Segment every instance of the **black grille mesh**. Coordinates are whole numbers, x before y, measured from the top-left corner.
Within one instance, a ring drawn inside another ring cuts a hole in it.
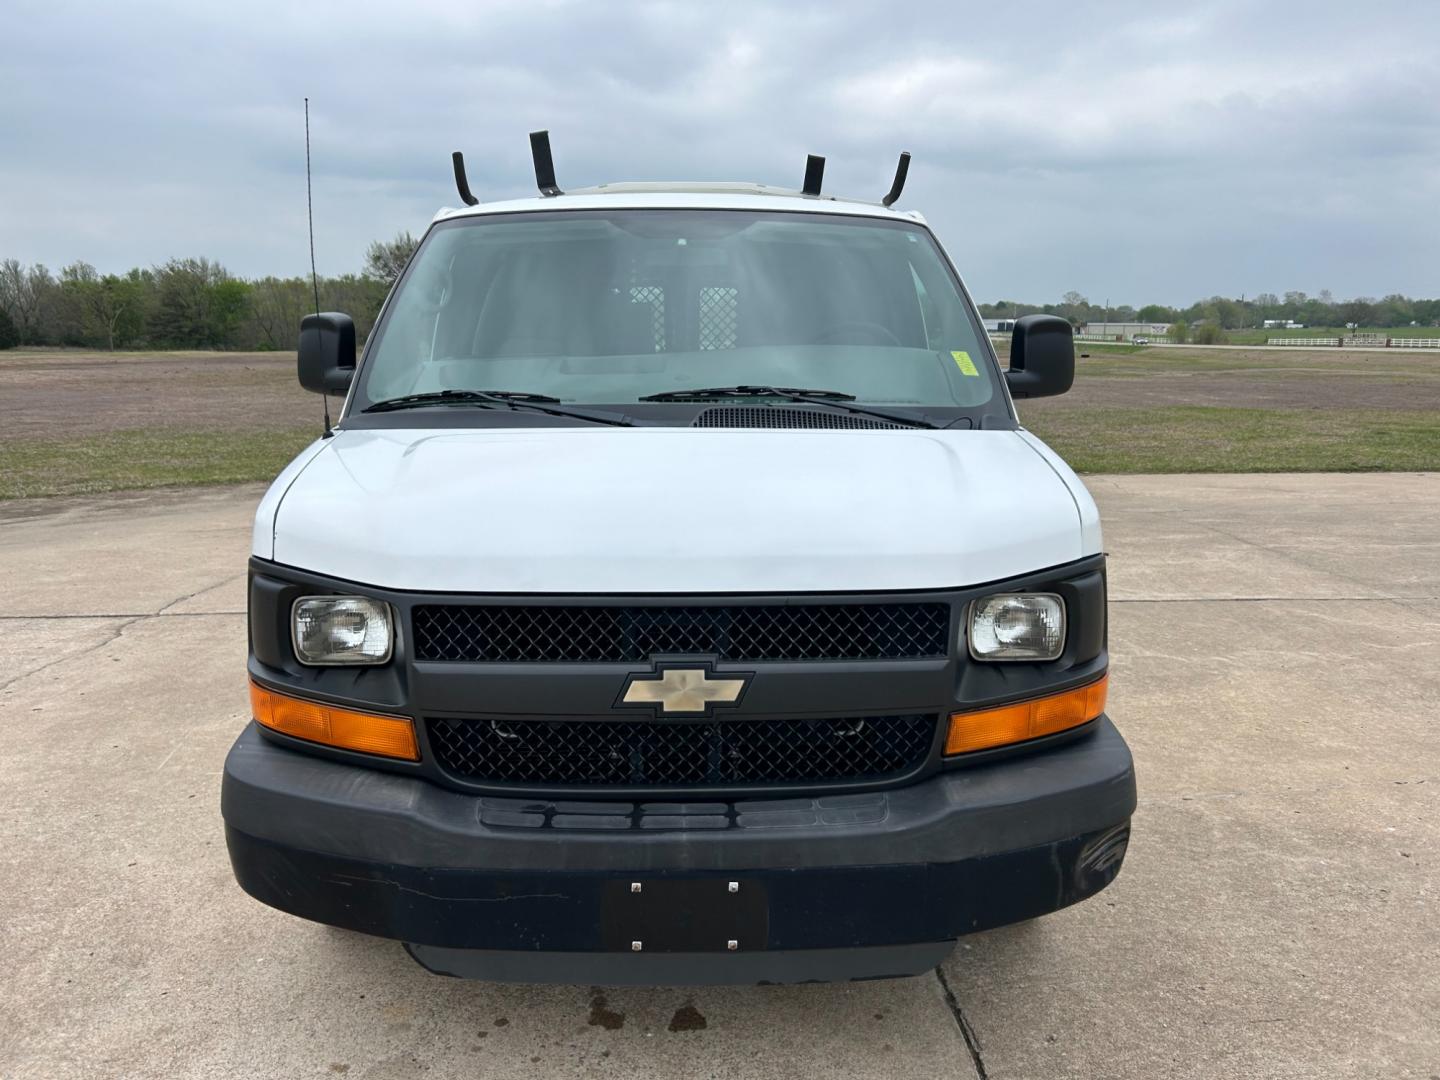
[[[415,657],[422,661],[508,662],[640,662],[656,655],[703,655],[731,661],[789,661],[919,659],[946,656],[950,609],[943,603],[697,606],[558,606],[418,605],[413,612]]]
[[[722,720],[689,723],[660,720],[593,721],[428,719],[430,742],[442,768],[459,777],[476,782],[579,787],[669,787],[702,788],[797,782],[813,783],[881,780],[899,777],[917,768],[928,755],[936,724],[934,716],[912,715],[840,719]]]
[[[722,406],[703,410],[690,426],[700,428],[767,428],[790,429],[900,429],[906,426],[859,415],[817,410],[762,406]]]

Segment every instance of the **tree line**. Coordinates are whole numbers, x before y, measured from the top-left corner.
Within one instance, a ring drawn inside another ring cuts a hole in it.
[[[979,305],[983,316],[990,318],[1012,318],[1031,313],[1056,314],[1069,320],[1077,327],[1088,323],[1137,321],[1181,324],[1196,336],[1206,327],[1219,331],[1262,327],[1266,320],[1288,320],[1310,327],[1395,327],[1440,325],[1440,299],[1415,299],[1394,293],[1383,298],[1336,299],[1327,289],[1314,296],[1295,290],[1283,294],[1265,293],[1237,299],[1213,296],[1182,308],[1153,304],[1137,308],[1127,305],[1111,306],[1093,303],[1077,291],[1067,292],[1057,304],[1032,304],[1003,300]]]
[[[172,259],[158,266],[132,269],[123,274],[101,274],[89,263],[78,261],[55,272],[40,263],[27,266],[12,258],[0,260],[0,349],[18,345],[132,349],[294,350],[301,318],[316,309],[316,285],[306,277],[244,279],[231,274],[219,263],[203,257]],[[373,324],[387,292],[412,255],[418,241],[407,232],[369,246],[363,273],[318,279],[321,309],[351,313],[362,340]]]
[[[53,272],[41,264],[25,266],[15,259],[0,260],[0,349],[21,345],[130,349],[292,350],[301,318],[316,308],[315,286],[305,277],[247,279],[231,275],[220,263],[204,258],[182,258],[120,274],[102,274],[83,260]],[[1095,304],[1077,291],[1067,292],[1058,303],[1038,304],[1002,300],[979,305],[986,318],[1012,318],[1031,313],[1059,314],[1077,327],[1088,323],[1137,321],[1173,323],[1172,338],[1202,342],[1231,330],[1262,326],[1265,320],[1289,320],[1311,327],[1395,327],[1440,325],[1440,299],[1413,299],[1402,295],[1338,300],[1325,289],[1314,297],[1298,291],[1233,299],[1215,295],[1182,308],[1153,304],[1142,306]],[[407,232],[369,245],[363,272],[318,280],[320,308],[347,312],[354,318],[361,340],[369,332],[388,290],[408,262],[419,242]]]

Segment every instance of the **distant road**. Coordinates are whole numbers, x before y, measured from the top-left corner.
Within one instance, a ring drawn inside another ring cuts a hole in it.
[[[1373,346],[1354,346],[1292,345],[1286,346],[1263,344],[1232,344],[1206,345],[1190,343],[1170,343],[1154,342],[1140,348],[1176,348],[1188,350],[1223,350],[1297,352],[1370,352],[1392,354],[1419,353],[1424,354],[1440,352],[1440,338],[1436,338],[1434,346],[1408,348]],[[1127,342],[1078,340],[1074,341],[1078,350],[1082,351],[1088,346],[1107,348],[1130,344]],[[1008,334],[998,335],[991,334],[991,339],[993,343],[1008,345],[1010,339]]]

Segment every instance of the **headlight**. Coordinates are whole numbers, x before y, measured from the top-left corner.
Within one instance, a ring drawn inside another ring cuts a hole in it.
[[[977,600],[970,607],[968,639],[970,654],[981,661],[1012,660],[1042,661],[1056,659],[1063,651],[1065,639],[1065,607],[1061,598],[1053,594],[998,594]]]
[[[383,602],[356,596],[313,596],[297,599],[292,610],[292,637],[295,653],[300,662],[309,665],[371,665],[385,663],[391,656],[393,638],[389,605]]]

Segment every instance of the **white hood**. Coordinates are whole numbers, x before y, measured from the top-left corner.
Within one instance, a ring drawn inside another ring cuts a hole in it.
[[[740,593],[933,589],[994,581],[1071,561],[1101,550],[1096,508],[1074,475],[1036,440],[1014,431],[787,431],[589,427],[537,429],[353,430],[307,450],[277,481],[257,512],[254,554],[315,573],[396,590],[514,593]]]

